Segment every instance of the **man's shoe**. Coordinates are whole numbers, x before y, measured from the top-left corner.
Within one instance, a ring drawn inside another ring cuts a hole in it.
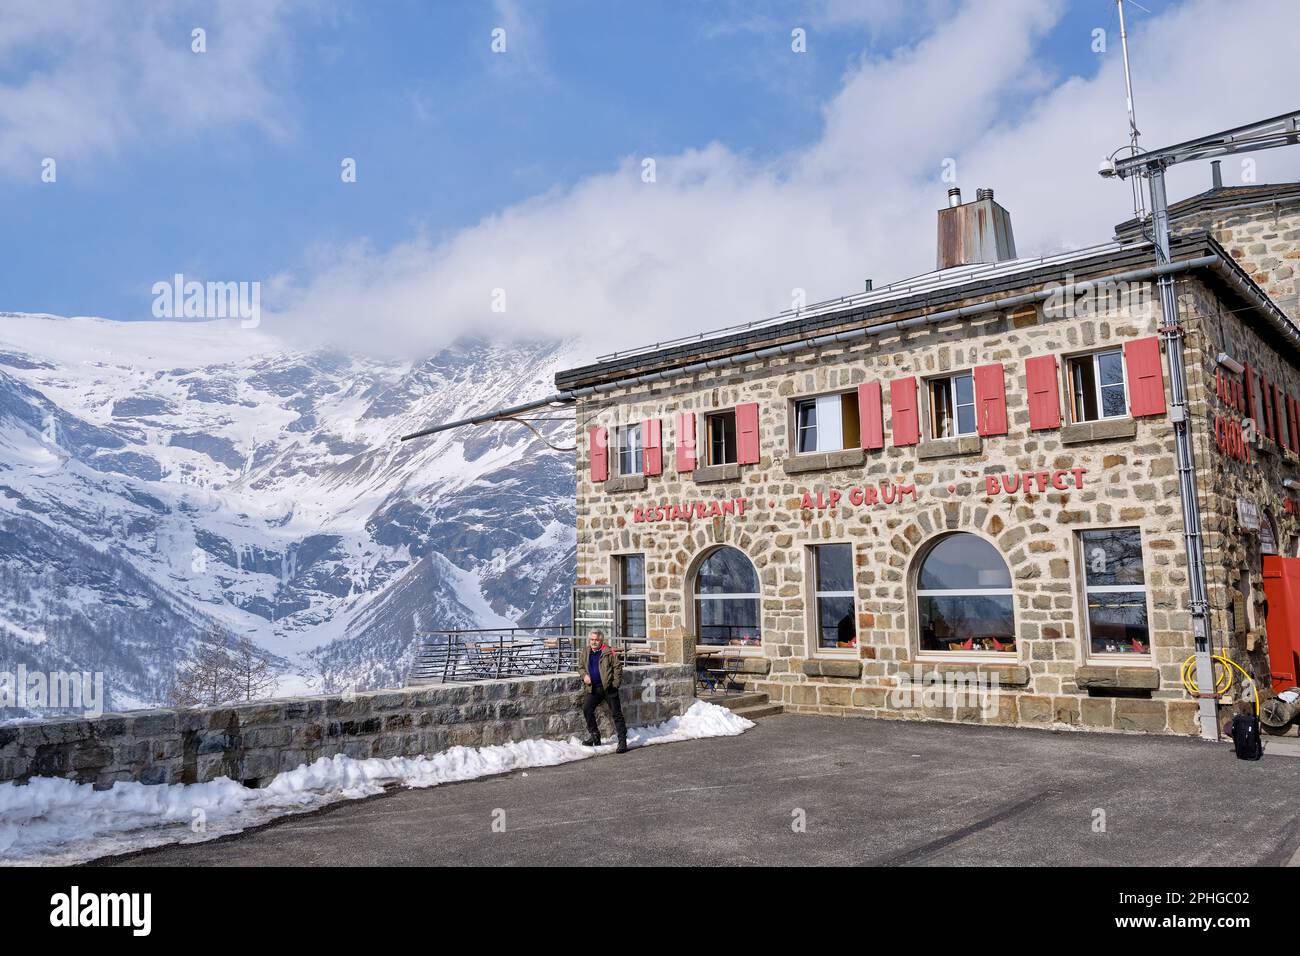
[[[621,754],[628,752],[628,747],[626,739],[622,738],[618,740],[618,745],[615,752]]]
[[[594,747],[601,745],[601,740],[599,736],[592,735],[582,742],[583,746]]]

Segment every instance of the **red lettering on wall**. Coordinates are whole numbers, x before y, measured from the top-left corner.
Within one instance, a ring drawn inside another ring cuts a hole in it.
[[[1046,492],[1049,488],[1060,491],[1068,490],[1072,487],[1078,489],[1084,488],[1085,467],[1048,471],[1017,473],[1005,473],[1001,475],[990,475],[985,477],[985,489],[987,497],[1010,496],[1020,493]],[[1073,479],[1072,483],[1067,480],[1067,475]]]
[[[711,518],[734,514],[743,515],[747,501],[744,497],[720,501],[716,500],[704,502],[689,502],[632,507],[631,512],[633,523],[651,523],[675,520],[691,521],[695,518]]]

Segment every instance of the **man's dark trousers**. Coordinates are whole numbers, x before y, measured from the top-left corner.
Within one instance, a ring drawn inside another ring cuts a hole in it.
[[[584,714],[589,733],[594,737],[599,738],[600,734],[597,723],[595,711],[597,706],[603,702],[607,702],[613,719],[618,739],[623,741],[626,737],[626,726],[622,711],[618,689],[610,690],[603,688],[595,690],[589,690],[586,696],[584,704]]]

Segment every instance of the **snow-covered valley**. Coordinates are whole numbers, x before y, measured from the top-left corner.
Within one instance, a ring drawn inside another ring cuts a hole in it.
[[[573,461],[521,426],[496,424],[401,443],[398,437],[430,424],[546,395],[555,369],[573,361],[573,345],[552,341],[504,344],[465,340],[417,362],[385,361],[324,351],[302,352],[239,322],[123,321],[0,313],[0,662],[10,669],[102,671],[112,709],[160,703],[177,667],[212,625],[249,637],[277,660],[280,694],[399,684],[418,632],[434,628],[552,622],[566,618],[574,565]],[[554,445],[572,445],[572,424],[553,420],[536,424]]]

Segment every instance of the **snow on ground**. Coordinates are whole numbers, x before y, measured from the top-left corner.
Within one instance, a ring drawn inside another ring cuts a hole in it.
[[[352,759],[340,754],[278,775],[266,789],[249,789],[226,777],[204,784],[154,785],[119,783],[104,792],[60,778],[36,778],[21,787],[12,783],[0,786],[0,865],[67,865],[164,844],[202,842],[262,824],[277,817],[314,810],[337,801],[376,795],[390,785],[423,788],[534,767],[558,765],[614,751],[613,742],[597,748],[584,747],[575,736],[565,741],[534,739],[480,748],[455,747],[430,757]],[[712,737],[740,735],[754,723],[718,705],[697,700],[685,714],[652,726],[629,730],[629,745],[633,747]]]

